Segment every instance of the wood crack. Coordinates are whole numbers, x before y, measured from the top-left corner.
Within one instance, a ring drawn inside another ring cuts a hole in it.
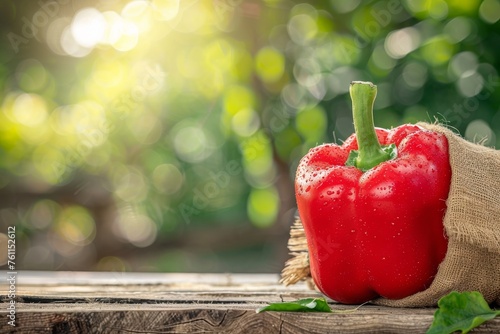
[[[31,304],[86,304],[90,303],[107,304],[203,304],[207,305],[216,303],[217,304],[239,304],[244,305],[250,302],[243,300],[232,299],[216,300],[218,301],[210,300],[200,300],[178,299],[152,299],[130,298],[111,297],[95,298],[73,298],[75,297],[67,298],[62,297],[60,298],[48,298],[42,297],[22,296],[17,301],[18,303]]]

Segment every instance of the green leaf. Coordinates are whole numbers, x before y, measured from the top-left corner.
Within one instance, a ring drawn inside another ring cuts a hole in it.
[[[438,308],[434,315],[434,320],[426,334],[446,334],[460,331],[464,334],[485,322],[494,318],[498,315],[500,315],[500,311],[495,311],[491,309],[483,297],[479,292],[452,292],[441,298],[438,303]]]
[[[265,311],[270,311],[293,312],[332,312],[328,304],[324,298],[307,298],[290,302],[272,303],[267,306],[257,309],[257,313]]]

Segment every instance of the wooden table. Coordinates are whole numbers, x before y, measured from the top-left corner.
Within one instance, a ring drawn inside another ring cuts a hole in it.
[[[347,311],[355,307],[330,303],[333,310],[344,311],[330,314],[318,313],[266,312],[257,314],[255,310],[269,302],[288,301],[300,298],[319,296],[315,291],[309,290],[304,283],[286,288],[278,283],[279,275],[269,274],[185,274],[76,272],[38,272],[22,271],[17,274],[16,289],[16,327],[9,326],[6,319],[9,299],[3,287],[1,292],[2,306],[0,310],[1,318],[0,333],[41,333],[424,333],[432,321],[434,309],[402,309],[365,305],[354,311]],[[474,333],[500,333],[500,318],[475,329]],[[6,279],[4,270],[0,275],[3,286]]]

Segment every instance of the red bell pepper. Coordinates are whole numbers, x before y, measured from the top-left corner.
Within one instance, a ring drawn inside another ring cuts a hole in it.
[[[380,296],[391,299],[399,299],[426,289],[431,283],[447,251],[447,239],[443,225],[451,175],[448,152],[448,142],[444,135],[426,130],[417,125],[403,125],[390,130],[373,127],[373,105],[376,95],[376,86],[366,82],[353,82],[350,87],[355,131],[342,145],[324,144],[311,149],[298,166],[295,184],[296,196],[299,213],[307,237],[311,273],[315,283],[324,294],[337,301],[344,303],[361,303]]]

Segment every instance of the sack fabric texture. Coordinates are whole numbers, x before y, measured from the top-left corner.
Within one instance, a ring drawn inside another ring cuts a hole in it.
[[[440,298],[452,291],[480,291],[489,303],[496,302],[500,304],[500,151],[467,141],[446,128],[436,124],[419,123],[419,125],[429,130],[444,134],[448,138],[450,162],[452,172],[450,189],[447,201],[447,208],[444,219],[444,226],[449,240],[447,253],[430,287],[423,291],[399,300],[377,299],[375,303],[399,307],[416,307],[436,305]]]
[[[496,303],[500,305],[500,151],[467,141],[450,130],[438,124],[419,123],[418,125],[428,130],[444,134],[448,138],[450,162],[452,172],[450,189],[447,201],[447,208],[444,219],[444,228],[449,239],[447,253],[432,283],[427,289],[402,299],[394,300],[380,298],[373,300],[375,304],[397,307],[418,307],[435,306],[440,298],[452,291],[478,291],[482,293],[488,303]]]

